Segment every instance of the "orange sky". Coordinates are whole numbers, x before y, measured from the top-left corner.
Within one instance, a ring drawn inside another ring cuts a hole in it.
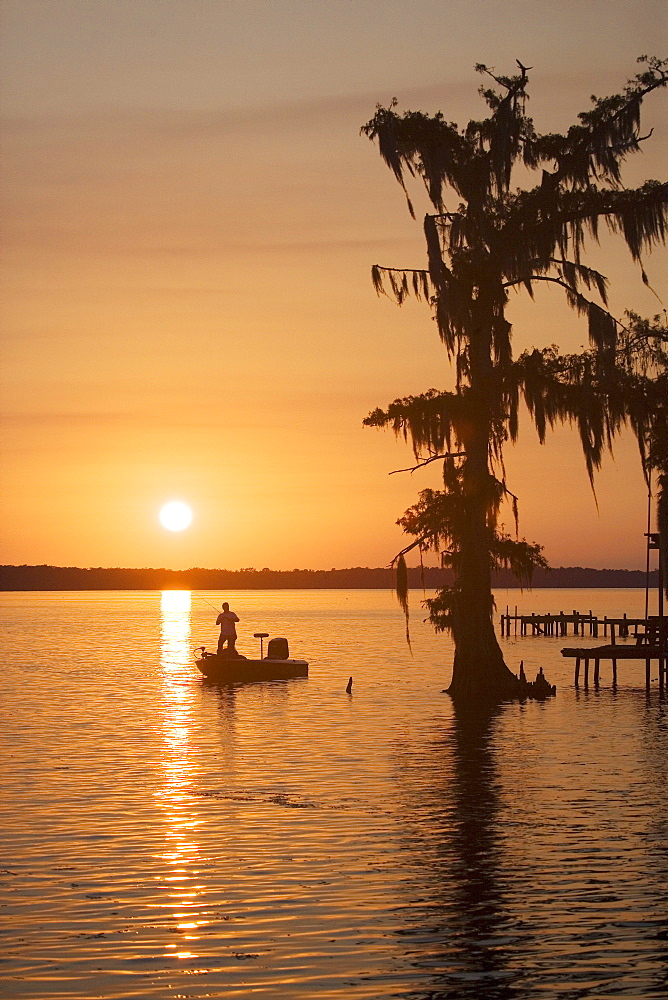
[[[294,568],[386,564],[403,542],[395,520],[425,486],[439,486],[438,470],[389,478],[388,471],[410,465],[410,452],[388,434],[361,428],[366,412],[399,396],[448,385],[447,361],[425,308],[376,299],[369,277],[371,263],[424,266],[421,226],[409,218],[401,191],[360,129],[379,101],[444,113],[461,124],[482,113],[473,65],[480,61],[512,73],[516,56],[532,67],[530,110],[540,131],[566,128],[594,94],[614,93],[636,71],[635,56],[665,49],[665,7],[660,1],[480,2],[357,0],[323,3],[306,0],[3,0],[2,11],[3,212],[2,563]],[[559,431],[542,450],[526,420],[520,444],[506,456],[510,488],[520,496],[521,532],[543,544],[551,563],[639,567],[644,563],[646,496],[634,443],[626,438],[599,478],[597,511],[573,434]],[[513,305],[516,350],[556,342],[568,350],[584,342],[587,330],[549,290],[531,304],[519,296]],[[612,309],[652,315],[661,309],[624,252],[606,241],[591,258],[612,277]],[[667,175],[666,94],[645,105],[655,133],[627,173],[629,184]],[[194,524],[182,534],[166,532],[156,518],[162,502],[177,498],[193,506]],[[666,254],[651,257],[645,266],[658,293],[668,300]]]

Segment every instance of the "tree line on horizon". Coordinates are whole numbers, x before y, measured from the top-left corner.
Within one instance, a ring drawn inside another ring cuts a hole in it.
[[[245,568],[234,570],[193,567],[187,570],[173,570],[162,568],[88,568],[41,565],[5,565],[0,567],[0,591],[150,590],[179,589],[205,590],[282,589],[391,589],[395,580],[390,567],[357,567],[323,570],[302,569],[284,570]],[[532,588],[644,588],[647,578],[644,570],[600,569],[581,567],[561,567],[535,571]],[[451,568],[425,566],[408,568],[409,583],[412,588],[431,590],[452,585],[455,576]],[[492,585],[497,589],[518,587],[509,569],[500,569],[493,574]],[[649,577],[650,586],[658,586],[658,572],[653,570]]]

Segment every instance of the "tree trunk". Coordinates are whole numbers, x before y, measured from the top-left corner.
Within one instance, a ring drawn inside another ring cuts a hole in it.
[[[483,458],[473,444],[467,462],[467,474],[465,480],[467,504],[465,531],[461,540],[461,552],[456,583],[457,593],[452,629],[455,646],[455,655],[452,681],[448,691],[455,698],[463,701],[495,699],[518,696],[519,692],[519,680],[506,666],[496,635],[493,619],[494,608],[491,583],[489,536],[487,513],[489,482],[486,445]]]
[[[491,354],[491,311],[485,312],[483,303],[477,300],[475,328],[471,331],[469,357],[470,367],[470,395],[471,411],[464,437],[466,456],[462,471],[465,508],[455,586],[457,593],[452,629],[455,646],[455,655],[452,681],[448,691],[454,698],[464,701],[513,697],[519,693],[519,680],[506,666],[495,632],[493,620],[494,607],[491,583],[490,529],[488,518],[493,480],[489,466],[493,364]]]
[[[455,654],[452,679],[448,692],[454,699],[464,702],[477,701],[493,701],[520,696],[523,692],[519,679],[508,668],[497,640],[491,616],[475,608],[461,616],[453,629],[455,644]],[[479,594],[477,600],[484,595]]]

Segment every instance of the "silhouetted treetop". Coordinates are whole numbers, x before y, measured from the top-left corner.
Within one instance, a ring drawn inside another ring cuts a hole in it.
[[[524,582],[545,563],[539,546],[517,536],[517,499],[507,487],[502,453],[507,442],[517,440],[520,403],[524,399],[542,443],[549,428],[562,421],[576,424],[590,479],[621,428],[630,422],[648,455],[652,424],[647,401],[651,396],[640,367],[624,361],[626,328],[608,309],[608,278],[583,259],[589,240],[597,241],[602,228],[623,239],[646,284],[643,255],[665,241],[668,225],[668,183],[651,180],[632,190],[622,184],[622,164],[651,134],[641,132],[641,107],[648,94],[668,84],[668,61],[642,56],[642,69],[617,95],[592,99],[592,104],[565,133],[539,134],[527,113],[529,69],[518,62],[519,74],[504,76],[481,64],[475,68],[492,83],[479,89],[490,114],[461,127],[439,112],[432,114],[381,106],[361,131],[378,144],[379,153],[404,191],[412,217],[416,216],[407,188],[414,177],[423,183],[433,210],[424,216],[426,265],[410,269],[372,265],[373,288],[401,304],[411,296],[429,305],[454,370],[454,391],[434,389],[397,399],[366,417],[367,426],[388,427],[411,443],[419,467],[443,460],[443,490],[426,490],[398,522],[414,540],[397,556],[400,602],[407,609],[402,558],[411,549],[439,551],[444,565],[453,568],[456,582],[427,603],[435,628],[452,628],[456,647],[453,692],[481,692],[492,675],[498,691],[514,689],[491,627],[490,573],[507,566]],[[511,289],[533,295],[538,282],[558,287],[576,313],[587,319],[590,349],[580,355],[562,356],[556,347],[537,349],[514,359],[507,308]],[[512,505],[516,538],[499,529],[500,509],[505,500]]]

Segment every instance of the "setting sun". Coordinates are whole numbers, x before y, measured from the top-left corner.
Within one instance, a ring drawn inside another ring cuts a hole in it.
[[[170,531],[179,531],[183,530],[189,526],[192,520],[192,512],[189,506],[182,502],[178,501],[174,501],[166,504],[161,508],[159,516],[161,524]]]

